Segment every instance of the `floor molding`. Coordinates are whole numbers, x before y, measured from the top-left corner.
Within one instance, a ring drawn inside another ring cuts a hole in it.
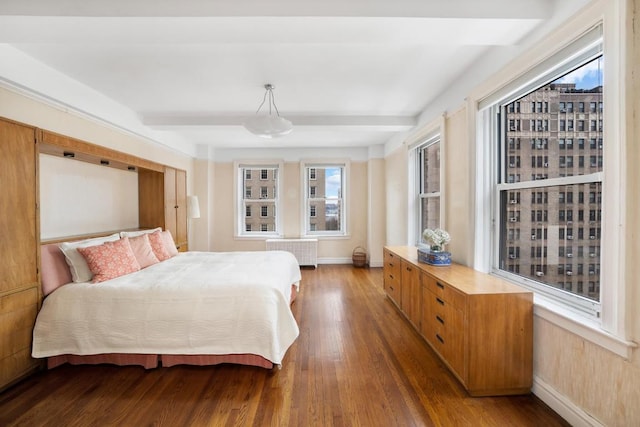
[[[532,392],[545,403],[561,416],[574,427],[604,427],[604,425],[583,410],[539,377],[534,376]]]

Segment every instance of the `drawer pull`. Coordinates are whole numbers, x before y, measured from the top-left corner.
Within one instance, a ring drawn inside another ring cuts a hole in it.
[[[392,267],[395,265],[393,263],[389,263],[389,266]]]
[[[389,288],[391,291],[395,291],[394,290],[393,286],[389,286]]]
[[[436,337],[440,343],[444,344],[444,339],[438,334],[436,334]]]
[[[442,319],[438,314],[436,317],[437,321],[444,325],[445,321],[444,323],[444,319]]]
[[[444,306],[445,304],[445,303],[442,299],[438,298],[436,298],[436,300],[439,304]]]
[[[389,274],[390,279],[394,279],[394,276],[391,274]]]
[[[436,282],[437,287],[441,289],[444,289],[444,285],[439,282]]]
[[[406,269],[407,271],[411,272],[412,271],[411,267],[407,266]]]

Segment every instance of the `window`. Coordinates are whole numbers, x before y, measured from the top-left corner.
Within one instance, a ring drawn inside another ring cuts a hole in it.
[[[347,180],[348,163],[324,164],[308,164],[302,163],[304,182],[304,234],[309,235],[341,236],[346,234],[346,219],[345,192]]]
[[[417,226],[415,239],[418,244],[426,244],[422,236],[423,230],[428,229],[441,228],[441,214],[440,210],[441,202],[441,191],[440,136],[436,135],[417,147],[416,150],[416,204],[416,220]],[[515,166],[516,159],[512,158],[513,165]]]
[[[589,169],[580,171],[581,175],[574,175],[566,169],[574,168],[574,159],[580,168],[585,166],[584,156],[568,156],[576,141],[579,149],[584,149],[584,139],[577,139],[578,133],[585,131],[588,122],[567,117],[566,113],[572,113],[575,105],[581,113],[587,105],[593,110],[592,99],[601,100],[603,83],[601,68],[602,58],[598,53],[581,63],[573,65],[542,85],[530,87],[509,101],[496,103],[493,108],[497,113],[499,136],[495,138],[496,142],[501,161],[496,162],[499,174],[495,192],[500,207],[495,213],[497,224],[495,271],[499,274],[511,274],[513,279],[595,317],[600,305],[599,264],[594,264],[590,278],[591,287],[578,287],[576,276],[582,274],[582,268],[568,263],[560,264],[560,254],[570,262],[574,252],[573,245],[598,242],[600,238],[602,167],[602,154],[593,150],[588,158]],[[507,142],[516,137],[514,130],[515,119],[509,111],[514,101],[526,104],[541,98],[549,99],[552,112],[557,111],[558,131],[550,133],[549,138],[558,140],[558,151],[552,151],[544,160],[535,155],[534,146],[516,150]],[[531,240],[522,240],[520,250],[530,254],[535,263],[516,256],[512,245],[515,227],[527,236],[531,234]],[[589,234],[584,241],[584,229],[573,225],[573,209],[588,211],[590,223]],[[594,149],[595,141],[602,137],[597,116],[598,134],[590,140],[590,147]],[[545,209],[534,209],[542,200],[542,194],[547,194]],[[535,173],[541,163],[549,164],[543,175]],[[515,210],[512,201],[516,192],[520,194],[520,202]],[[520,211],[529,213],[532,221],[521,221]],[[518,163],[518,159],[524,155],[531,158],[531,162]],[[512,172],[514,167],[520,167],[518,180]],[[569,96],[576,101],[558,101]],[[582,195],[586,192],[589,196],[586,204]],[[590,120],[598,113],[591,111]],[[513,265],[521,265],[518,270]]]
[[[242,237],[251,237],[278,236],[280,231],[279,219],[276,214],[279,201],[276,190],[279,184],[279,174],[280,164],[270,165],[261,164],[257,165],[236,163],[238,193],[236,197],[236,210],[239,214],[237,220],[236,235]]]

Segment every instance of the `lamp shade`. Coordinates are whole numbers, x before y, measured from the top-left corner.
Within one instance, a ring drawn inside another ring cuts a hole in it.
[[[272,138],[282,136],[291,133],[293,129],[292,122],[282,117],[269,114],[271,115],[256,115],[245,120],[244,127],[252,133],[264,138]]]
[[[275,103],[273,91],[276,88],[271,84],[264,84],[265,92],[262,102],[258,108],[255,115],[246,119],[243,124],[248,131],[258,136],[269,139],[286,135],[292,132],[293,128],[292,122],[280,116],[279,112]],[[263,105],[267,102],[267,110],[268,114],[259,114]]]
[[[187,217],[191,219],[200,218],[200,211],[198,198],[199,197],[191,195],[193,196],[188,196],[187,201]]]

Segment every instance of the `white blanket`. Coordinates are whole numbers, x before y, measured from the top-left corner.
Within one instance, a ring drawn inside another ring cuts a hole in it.
[[[73,283],[62,286],[45,299],[35,324],[32,355],[37,358],[65,354],[85,355],[107,353],[189,354],[257,354],[279,365],[286,351],[298,336],[299,330],[289,306],[292,284],[298,285],[301,278],[299,266],[294,256],[288,252],[270,251],[266,252],[232,252],[226,253],[188,252],[128,275],[101,283]]]

